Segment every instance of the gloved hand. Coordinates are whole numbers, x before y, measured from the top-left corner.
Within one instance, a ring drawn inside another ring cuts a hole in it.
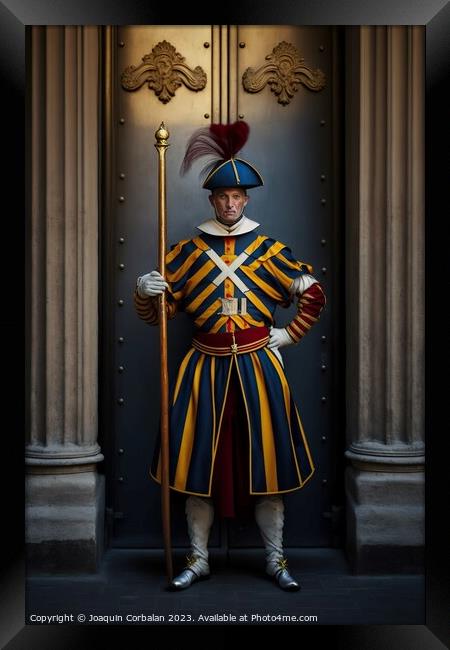
[[[294,343],[293,339],[292,339],[285,328],[277,328],[271,327],[269,332],[270,338],[267,347],[271,349],[277,348]]]
[[[271,327],[269,334],[270,337],[267,346],[276,355],[284,369],[284,363],[279,348],[280,347],[294,343],[293,339],[290,336],[285,328],[277,328]]]
[[[162,275],[158,271],[154,270],[153,271],[137,278],[137,291],[140,297],[154,296],[161,295],[169,286]]]

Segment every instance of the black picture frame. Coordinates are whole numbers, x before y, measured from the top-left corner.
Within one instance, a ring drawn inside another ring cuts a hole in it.
[[[316,627],[313,634],[331,632],[333,648],[358,649],[437,650],[450,640],[448,557],[449,538],[443,530],[447,515],[447,499],[440,508],[441,495],[448,496],[448,472],[445,449],[448,425],[438,426],[438,419],[445,407],[445,382],[434,382],[443,359],[441,345],[445,345],[448,329],[442,326],[439,315],[442,303],[440,283],[445,276],[443,262],[448,259],[442,227],[448,216],[447,204],[449,135],[448,122],[449,106],[445,96],[449,83],[450,39],[450,4],[441,0],[425,3],[421,0],[362,2],[357,0],[295,3],[287,0],[253,2],[242,0],[235,5],[187,6],[177,14],[177,24],[299,24],[307,25],[414,24],[426,25],[426,324],[426,433],[427,439],[426,484],[426,625]],[[58,2],[50,0],[11,0],[0,3],[0,62],[2,74],[2,149],[3,211],[2,227],[4,283],[1,334],[7,355],[4,364],[4,455],[2,477],[4,543],[8,542],[3,554],[0,646],[11,648],[87,648],[95,638],[101,638],[101,646],[105,648],[104,626],[25,626],[25,611],[23,436],[25,399],[22,404],[18,396],[24,396],[24,371],[26,360],[24,283],[25,213],[29,207],[26,190],[29,175],[25,165],[25,24],[167,24],[167,11],[153,3],[136,0],[120,1],[85,0]],[[215,647],[229,642],[231,627],[220,636],[216,627],[208,630],[215,634]],[[109,627],[117,640],[124,632],[133,647],[130,627]],[[180,630],[186,642],[198,634],[199,627]],[[302,626],[300,642],[304,643],[313,626]]]

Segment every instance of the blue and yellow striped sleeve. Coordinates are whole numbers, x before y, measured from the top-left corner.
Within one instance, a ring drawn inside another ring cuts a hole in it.
[[[134,304],[138,316],[147,323],[151,325],[157,325],[159,322],[159,296],[151,296],[141,297],[138,293],[135,287],[134,294]],[[178,311],[178,303],[171,298],[170,290],[168,288],[166,291],[167,300],[166,298],[166,311],[168,319],[173,319]]]
[[[189,261],[192,253],[192,248],[189,244],[191,240],[183,240],[171,246],[171,250],[166,255],[166,269],[165,278],[169,285],[166,291],[166,312],[169,319],[174,318],[179,309],[179,302],[183,292],[183,288],[187,278],[187,272],[190,265]],[[134,294],[134,303],[137,314],[140,318],[149,324],[153,325],[157,325],[159,321],[159,296],[151,296],[141,297],[135,287]]]
[[[289,290],[294,280],[302,274],[313,274],[313,266],[306,262],[298,260],[293,254],[289,247],[283,245],[276,253],[263,262],[264,267],[271,277],[277,289],[282,297],[281,306],[287,306],[293,301],[293,295]]]

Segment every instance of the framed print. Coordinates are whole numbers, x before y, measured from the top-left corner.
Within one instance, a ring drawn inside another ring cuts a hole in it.
[[[0,4],[0,58],[3,68],[5,241],[11,259],[6,263],[4,338],[7,350],[7,465],[14,469],[5,482],[5,506],[5,527],[16,535],[5,559],[3,646],[39,648],[45,637],[61,647],[70,639],[89,639],[92,625],[170,625],[170,632],[236,624],[332,627],[335,641],[343,647],[441,647],[449,637],[444,568],[448,541],[440,531],[445,452],[437,418],[445,399],[435,363],[442,358],[436,310],[444,238],[447,134],[448,38],[450,14],[448,3],[345,4],[260,5],[256,14],[249,3],[206,14],[191,8],[186,24],[167,25],[161,11],[132,2],[111,6],[82,3],[11,2]],[[178,445],[171,478],[173,577],[182,575],[184,553],[200,548],[183,496],[210,498],[215,457],[225,468],[227,451],[213,440],[198,442],[187,423],[206,431],[210,420],[225,432],[229,394],[240,400],[249,436],[251,496],[283,496],[284,531],[279,548],[287,578],[262,582],[265,557],[273,547],[273,527],[260,521],[211,521],[207,539],[213,580],[171,593],[165,587],[160,496],[161,468],[158,453],[160,381],[159,329],[157,308],[150,307],[155,269],[162,268],[156,243],[158,212],[166,199],[168,209],[166,275],[170,285],[169,303],[185,312],[168,324],[170,382],[173,432]],[[250,124],[250,134],[200,180],[197,160],[183,177],[178,172],[189,142],[216,124]],[[266,324],[277,353],[246,349],[235,357],[236,385],[223,369],[211,334],[238,332],[237,347],[259,344],[241,334]],[[261,238],[250,243],[250,230],[220,236],[207,228],[227,226],[235,206],[248,229],[262,222]],[[302,312],[315,281],[327,297],[323,314]],[[382,599],[392,598],[395,577],[412,577],[410,593],[400,590],[394,611],[384,613]],[[169,145],[158,174],[155,133],[161,124]],[[324,571],[323,562],[339,548],[346,569]],[[297,271],[313,283],[288,302]],[[283,443],[269,424],[285,418],[292,436]],[[25,500],[17,441],[25,427]],[[187,315],[204,331],[186,357],[192,334]],[[199,287],[215,263],[224,279]],[[105,603],[120,599],[116,618],[106,619]],[[295,351],[279,346],[297,343],[316,319],[306,340]],[[284,593],[298,574],[302,588],[297,594]],[[16,407],[24,367],[24,408]],[[263,293],[288,310],[273,312]],[[161,169],[167,173],[167,196],[162,198]],[[142,577],[146,572],[156,588],[147,593]],[[251,267],[237,257],[258,252]],[[247,237],[245,250],[231,248],[240,237]],[[52,587],[67,580],[72,592]],[[378,580],[376,593],[371,594],[369,577]],[[17,282],[17,268],[23,268],[23,283]],[[267,238],[272,248],[257,250]]]

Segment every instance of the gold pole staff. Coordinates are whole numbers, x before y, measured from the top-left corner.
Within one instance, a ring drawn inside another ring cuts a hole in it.
[[[160,409],[161,413],[161,490],[162,522],[166,567],[166,572],[170,583],[173,577],[171,538],[170,507],[169,472],[169,390],[167,352],[167,324],[166,297],[165,291],[160,295],[159,310],[160,338],[160,375],[161,397]],[[157,141],[155,145],[159,156],[158,210],[159,214],[159,222],[158,226],[159,234],[158,261],[160,274],[165,277],[166,269],[165,265],[166,243],[166,178],[165,155],[168,144],[169,133],[162,122],[155,135]]]

